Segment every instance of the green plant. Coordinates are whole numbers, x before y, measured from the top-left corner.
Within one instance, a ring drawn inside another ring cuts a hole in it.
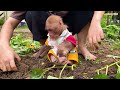
[[[0,25],[3,25],[5,21],[4,22],[4,18],[1,18],[0,21]]]
[[[65,64],[62,69],[60,73],[58,78],[57,77],[49,76],[46,78],[49,79],[74,79],[74,76],[67,77],[63,77],[61,76],[63,71],[67,66],[67,64]],[[71,67],[72,70],[75,70],[72,68],[76,65],[74,63]]]
[[[105,28],[107,25],[107,15],[104,15],[102,19],[101,24],[102,28]]]
[[[61,76],[64,69],[67,68],[71,68],[71,70],[75,70],[73,69],[77,66],[74,64],[71,66],[67,66],[67,64],[63,65],[65,66],[58,66],[54,65],[51,67],[43,69],[39,68],[35,68],[31,70],[30,74],[30,78],[33,79],[43,79],[45,74],[47,74],[45,73],[52,69],[58,68],[62,68],[61,73],[60,71],[59,77],[56,77],[48,75],[47,78],[48,79],[73,79],[74,77],[73,76],[67,77],[63,77]]]
[[[29,39],[24,38],[21,34],[19,34],[11,38],[10,43],[11,46],[16,52],[17,53],[21,55],[25,55],[35,50],[36,48],[37,50],[40,46],[40,43],[36,41],[33,41]]]
[[[116,79],[120,79],[120,67],[117,62],[116,64],[118,68],[117,70],[117,74],[115,76]]]
[[[39,79],[43,78],[44,74],[44,70],[40,68],[36,68],[32,69],[32,71],[30,73],[30,78],[33,79]]]
[[[113,50],[120,49],[120,40],[116,39],[118,40],[113,41],[113,44],[111,46],[111,50]]]
[[[94,75],[93,79],[109,79],[108,75],[104,74],[99,74],[95,76]]]
[[[120,26],[114,25],[109,25],[103,28],[103,29],[105,33],[107,38],[115,40],[120,39]]]
[[[44,69],[39,68],[35,68],[30,71],[30,79],[43,79],[44,78],[44,74],[48,71],[55,67],[55,65],[52,66],[52,67]]]
[[[109,76],[107,75],[108,71],[108,68],[112,66],[117,65],[118,69],[117,70],[117,74],[115,76],[116,79],[120,79],[120,66],[117,64],[120,63],[120,60],[117,61],[108,65],[106,65],[106,66],[96,70],[97,74],[97,75],[92,78],[95,79],[109,79]],[[104,74],[100,74],[100,71],[106,69],[106,73]]]

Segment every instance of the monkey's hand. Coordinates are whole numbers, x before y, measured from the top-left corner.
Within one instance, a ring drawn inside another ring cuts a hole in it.
[[[64,40],[66,41],[62,41],[64,42],[59,45],[58,46],[57,54],[59,61],[62,65],[67,64],[72,65],[73,64],[72,60],[68,60],[67,57],[70,50],[74,47],[72,43],[68,41]]]
[[[74,63],[72,61],[67,59],[67,57],[63,56],[62,57],[58,57],[58,63],[61,65],[66,65],[64,64],[72,65]]]
[[[41,58],[45,56],[51,48],[51,47],[44,44],[39,50],[39,51],[34,54],[33,53],[33,57],[37,59],[38,58],[40,57]]]

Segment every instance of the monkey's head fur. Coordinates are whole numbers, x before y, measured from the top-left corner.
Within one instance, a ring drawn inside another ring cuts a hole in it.
[[[61,17],[57,15],[52,15],[48,17],[46,21],[45,28],[48,32],[50,36],[52,39],[56,39],[60,36],[64,29],[65,30],[67,27],[68,29],[68,26],[64,24],[64,23]]]

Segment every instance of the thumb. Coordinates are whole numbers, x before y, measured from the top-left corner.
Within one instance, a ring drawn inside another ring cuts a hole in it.
[[[15,53],[15,57],[19,62],[21,59],[17,53]]]

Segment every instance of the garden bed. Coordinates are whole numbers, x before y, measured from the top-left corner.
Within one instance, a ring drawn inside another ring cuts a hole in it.
[[[99,74],[95,71],[106,66],[106,65],[110,66],[109,65],[120,60],[119,55],[120,57],[120,49],[111,50],[112,43],[111,45],[109,41],[110,40],[104,40],[101,44],[100,48],[98,50],[94,51],[90,50],[91,52],[92,53],[98,57],[98,59],[97,60],[93,62],[91,61],[86,61],[80,54],[79,57],[80,61],[78,65],[72,70],[71,68],[65,68],[62,73],[61,76],[62,77],[68,77],[73,76],[74,79],[92,79],[95,75]],[[0,71],[0,79],[29,79],[31,78],[31,74],[30,74],[33,69],[37,68],[44,69],[49,68],[53,66],[54,66],[54,64],[49,62],[47,58],[45,56],[44,58],[35,60],[35,59],[31,57],[34,52],[32,52],[24,56],[21,56],[21,60],[22,59],[20,62],[16,62],[17,68],[18,66],[18,71],[14,72],[4,72]],[[60,73],[63,68],[52,68],[43,75],[45,76],[41,78],[47,79],[49,75],[50,76],[57,77],[57,79],[60,75]],[[108,75],[110,79],[115,78],[115,74],[117,73],[117,67],[118,66],[114,65],[110,67],[109,67],[107,71],[107,75]],[[25,38],[31,38],[32,40],[32,36],[30,32],[21,32]],[[99,73],[106,74],[106,68],[104,69],[99,71]],[[18,33],[14,33],[15,36]]]

